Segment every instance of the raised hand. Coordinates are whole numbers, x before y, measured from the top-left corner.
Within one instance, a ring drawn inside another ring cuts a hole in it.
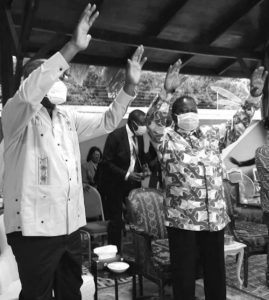
[[[265,81],[268,74],[268,72],[263,69],[265,68],[261,66],[257,68],[256,68],[252,74],[251,76],[250,89],[251,96],[256,97],[260,96],[262,93]]]
[[[133,172],[131,172],[128,178],[130,180],[140,182],[143,180],[142,175],[141,173]]]
[[[143,66],[147,60],[147,58],[146,57],[142,58],[144,52],[144,48],[141,44],[136,50],[131,59],[128,59],[126,70],[126,83],[136,85],[138,84],[140,79],[141,73]]]
[[[76,46],[78,51],[82,51],[86,49],[88,46],[91,39],[91,35],[89,33],[88,35],[89,29],[90,29],[97,18],[100,12],[96,11],[96,7],[95,5],[91,6],[90,2],[84,10],[81,16],[77,26],[75,30],[71,39],[71,43]]]
[[[181,66],[182,63],[180,59],[177,62],[170,66],[166,75],[164,86],[165,90],[170,93],[173,93],[179,85],[180,83],[180,78],[179,73]]]

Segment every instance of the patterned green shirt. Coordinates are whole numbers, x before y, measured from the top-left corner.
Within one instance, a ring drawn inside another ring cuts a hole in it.
[[[152,142],[157,151],[162,167],[165,191],[165,225],[182,229],[196,231],[218,231],[224,228],[229,221],[229,218],[226,212],[226,204],[224,198],[223,181],[223,163],[220,154],[223,148],[236,141],[241,135],[249,124],[255,111],[254,107],[257,103],[246,102],[242,107],[229,122],[213,126],[200,126],[196,131],[189,134],[183,134],[175,131],[173,126],[167,127],[167,119],[169,115],[171,95],[167,95],[164,100],[160,96],[153,101],[147,115],[147,121],[149,134]]]

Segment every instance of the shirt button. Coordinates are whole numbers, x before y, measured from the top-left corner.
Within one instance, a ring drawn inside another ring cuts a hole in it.
[[[67,162],[68,162],[68,159],[64,160]]]
[[[68,197],[68,201],[71,201],[70,197],[69,199]]]
[[[61,71],[64,69],[61,67],[58,69]]]
[[[40,135],[43,137],[43,134]]]
[[[43,224],[44,222],[42,219],[41,223]]]
[[[21,229],[21,227],[19,226],[16,228]]]
[[[16,202],[18,202],[18,199],[15,199]]]
[[[17,215],[21,214],[19,213],[21,212],[17,212]]]
[[[57,145],[60,146],[59,142]]]
[[[71,178],[68,179],[71,181]]]

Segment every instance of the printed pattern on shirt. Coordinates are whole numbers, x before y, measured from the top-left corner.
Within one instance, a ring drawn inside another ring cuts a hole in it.
[[[147,120],[150,137],[158,153],[162,167],[166,195],[165,200],[165,222],[167,226],[175,227],[188,230],[200,231],[204,230],[217,231],[223,229],[230,220],[226,212],[226,206],[222,181],[223,177],[223,163],[220,156],[221,150],[238,139],[238,138],[249,124],[254,113],[254,109],[250,104],[245,104],[235,115],[232,120],[226,124],[222,124],[213,126],[202,126],[196,131],[189,134],[185,134],[176,132],[173,127],[166,127],[167,118],[170,110],[170,102],[159,97],[154,101],[147,114]]]

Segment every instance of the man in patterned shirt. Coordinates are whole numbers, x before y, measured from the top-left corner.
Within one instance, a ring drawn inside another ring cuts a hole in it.
[[[226,300],[226,293],[224,251],[224,229],[229,220],[226,210],[223,187],[223,168],[220,153],[223,148],[237,140],[249,124],[257,106],[258,99],[249,98],[238,112],[234,115],[233,120],[227,123],[214,126],[199,126],[196,101],[191,96],[183,96],[175,100],[172,106],[172,118],[174,122],[173,126],[166,127],[166,123],[172,98],[172,94],[179,85],[179,72],[181,65],[180,60],[168,69],[164,85],[166,91],[153,101],[147,115],[148,130],[153,144],[158,152],[162,167],[165,190],[165,224],[168,230],[168,234],[172,269],[174,299],[193,300],[195,296],[196,256],[199,253],[204,273],[205,295],[207,300]],[[261,66],[253,74],[251,80],[251,96],[256,97],[261,95],[266,74]]]

